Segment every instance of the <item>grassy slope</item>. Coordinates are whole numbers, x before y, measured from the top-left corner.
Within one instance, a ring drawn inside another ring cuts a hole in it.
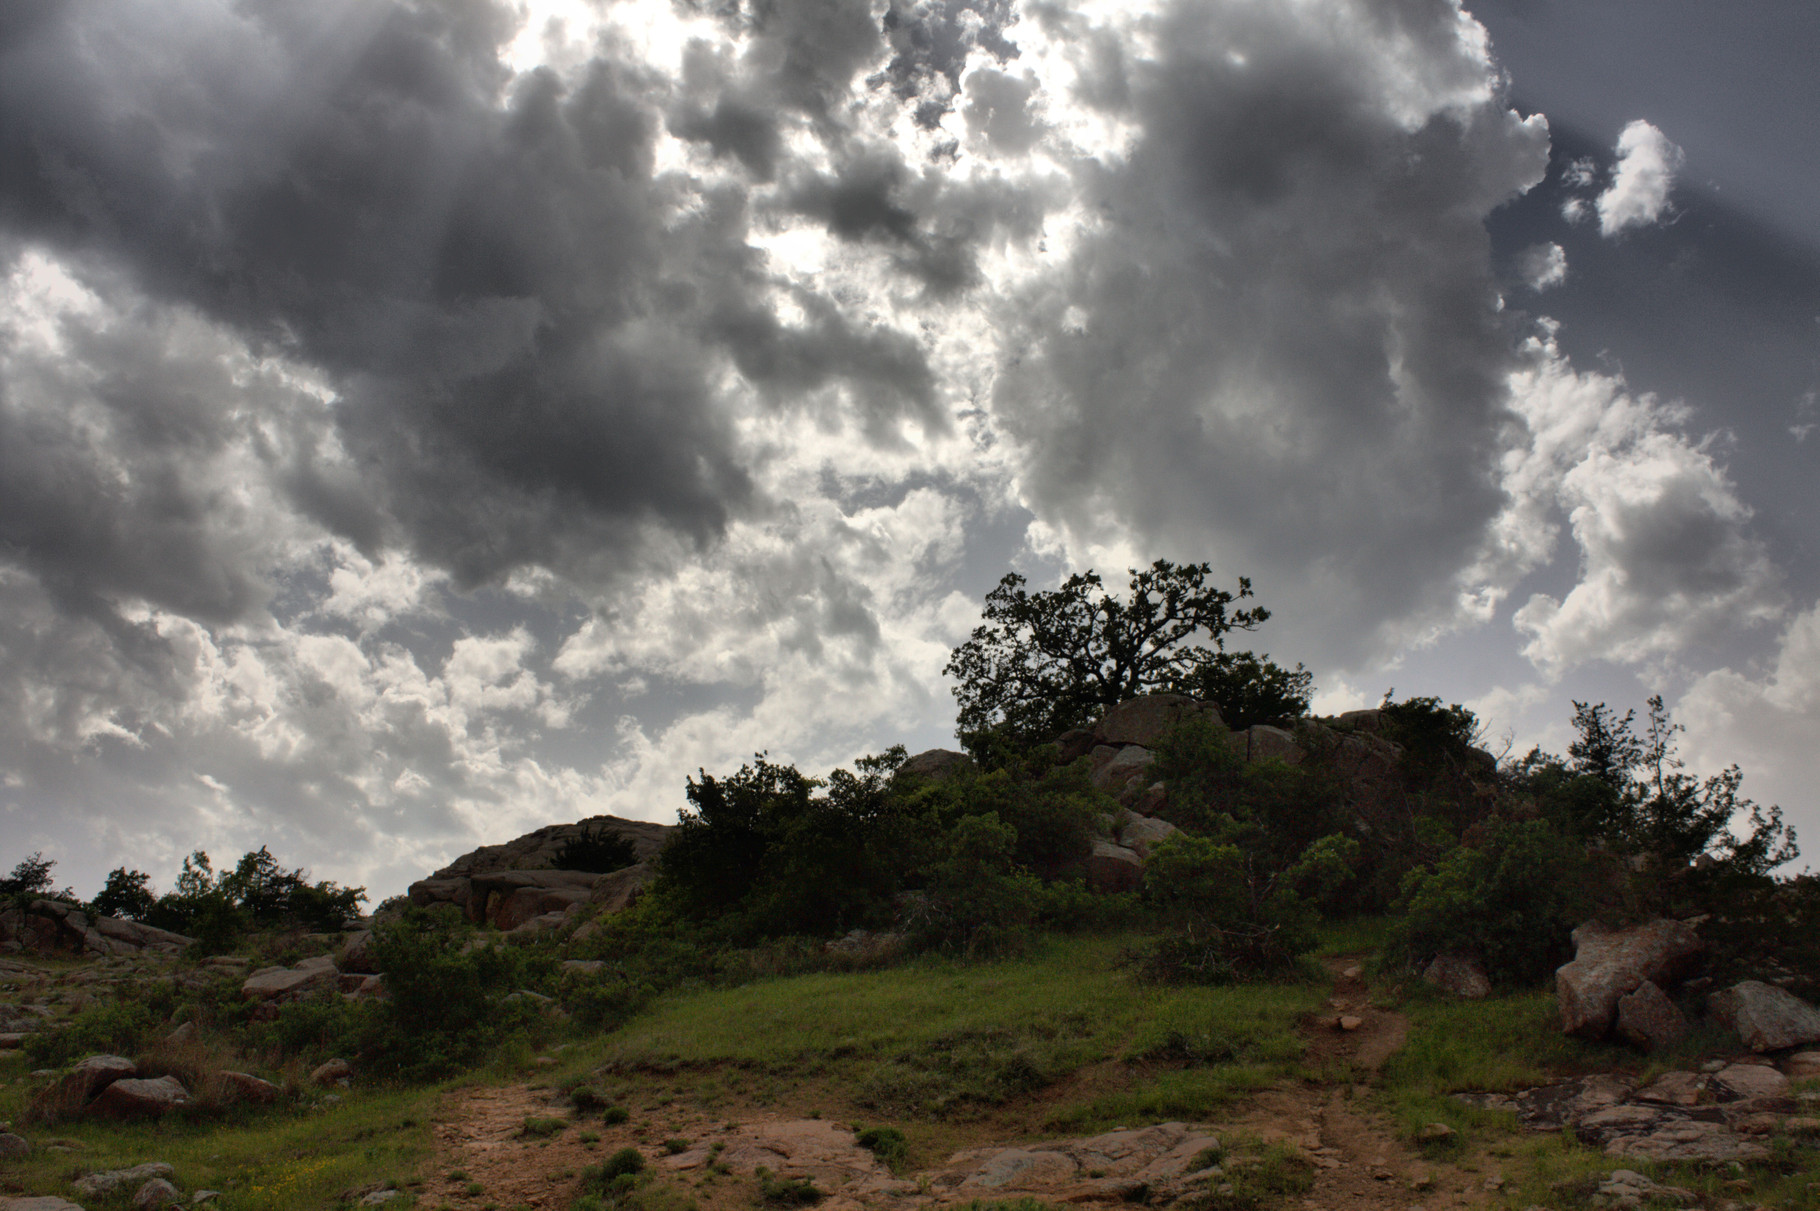
[[[1317,983],[1230,988],[1163,988],[1139,983],[1120,958],[1135,938],[1053,937],[1027,959],[967,964],[929,958],[884,971],[792,977],[721,990],[700,990],[667,995],[615,1035],[581,1048],[566,1067],[652,1072],[728,1065],[757,1077],[809,1080],[850,1089],[854,1103],[893,1118],[930,1119],[965,1115],[1066,1082],[1071,1075],[1096,1065],[1119,1064],[1125,1077],[1104,1088],[1050,1106],[1046,1127],[1088,1128],[1132,1120],[1198,1116],[1293,1070],[1303,1050],[1295,1025],[1318,1005],[1324,990]]]

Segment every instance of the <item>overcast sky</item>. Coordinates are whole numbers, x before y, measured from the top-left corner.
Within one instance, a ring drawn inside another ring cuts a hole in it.
[[[673,820],[688,773],[728,771],[759,749],[818,773],[890,744],[952,745],[953,701],[940,669],[1005,570],[1050,585],[1071,569],[1207,559],[1226,584],[1245,574],[1274,615],[1253,646],[1314,671],[1323,711],[1375,703],[1388,688],[1470,704],[1497,746],[1565,748],[1573,698],[1633,707],[1662,692],[1696,770],[1743,764],[1745,794],[1782,807],[1820,855],[1820,220],[1819,9],[1803,0],[1635,5],[1599,0],[1203,0],[1055,3],[1044,0],[418,0],[14,0],[0,23],[0,864],[41,849],[84,895],[123,862],[165,886],[193,847],[226,859],[266,843],[282,861],[386,896],[468,848],[595,812]]]

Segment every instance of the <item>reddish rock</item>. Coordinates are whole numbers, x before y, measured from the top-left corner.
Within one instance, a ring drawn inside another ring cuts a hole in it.
[[[1790,1090],[1790,1080],[1776,1068],[1765,1063],[1734,1063],[1726,1066],[1712,1076],[1712,1082],[1722,1094],[1745,1100],[1786,1098]]]
[[[590,892],[590,903],[600,905],[603,913],[618,912],[634,904],[655,876],[655,863],[641,863],[602,876]]]
[[[937,748],[925,751],[908,758],[894,772],[892,781],[942,782],[974,772],[978,767],[967,753]]]
[[[1089,780],[1094,789],[1117,796],[1135,783],[1140,787],[1148,785],[1151,780],[1147,773],[1154,761],[1154,754],[1146,748],[1134,745],[1119,750],[1110,760],[1097,765]]]
[[[1689,1024],[1677,1006],[1653,982],[1644,981],[1637,988],[1621,997],[1617,1003],[1616,1028],[1620,1037],[1646,1051],[1654,1051],[1670,1047],[1684,1039],[1689,1031]]]
[[[169,1181],[163,1178],[154,1178],[140,1187],[133,1197],[133,1206],[142,1211],[174,1205],[181,1202],[182,1196],[175,1186]]]
[[[1471,1000],[1485,999],[1492,992],[1489,979],[1477,957],[1463,952],[1451,951],[1437,955],[1423,972],[1423,980],[1453,996]]]
[[[330,1085],[351,1079],[353,1070],[345,1059],[335,1058],[326,1062],[311,1072],[309,1080],[316,1085]]]
[[[1773,1051],[1820,1042],[1820,1010],[1780,988],[1757,981],[1745,981],[1709,997],[1708,1007],[1715,1019],[1738,1034],[1746,1046],[1757,1052]]]
[[[218,1074],[223,1092],[230,1100],[258,1104],[269,1104],[280,1100],[281,1092],[278,1086],[248,1073],[231,1071],[225,1071]]]
[[[96,1117],[123,1119],[158,1117],[191,1101],[188,1092],[175,1077],[166,1076],[153,1079],[122,1079],[109,1084],[87,1108],[87,1113]]]
[[[1801,1051],[1785,1057],[1782,1062],[1782,1071],[1792,1080],[1802,1080],[1820,1078],[1820,1051]]]
[[[1292,734],[1282,729],[1266,725],[1255,725],[1244,732],[1245,758],[1248,763],[1274,759],[1289,765],[1300,764],[1304,756],[1303,750]]]
[[[1135,852],[1141,861],[1147,861],[1153,848],[1179,831],[1175,826],[1163,820],[1150,818],[1128,810],[1123,813],[1118,835],[1119,844]]]
[[[1119,892],[1133,890],[1142,882],[1143,863],[1135,851],[1103,839],[1096,839],[1092,844],[1092,851],[1086,862],[1085,871],[1088,885],[1097,892]]]
[[[1577,957],[1556,971],[1557,997],[1564,1033],[1592,1039],[1603,1037],[1613,1025],[1619,999],[1646,981],[1665,986],[1683,975],[1701,950],[1701,943],[1690,927],[1678,921],[1659,919],[1628,929],[1612,930],[1597,922],[1588,922],[1572,932]]]
[[[1219,719],[1217,708],[1184,695],[1165,693],[1156,693],[1125,701],[1111,708],[1094,727],[1093,736],[1101,744],[1116,746],[1135,745],[1152,748],[1179,722],[1197,716],[1210,716],[1216,723]]]
[[[1063,764],[1069,764],[1090,752],[1095,743],[1092,729],[1087,728],[1076,728],[1065,732],[1054,741],[1057,747],[1059,761]]]
[[[326,971],[320,967],[306,970],[282,967],[267,967],[254,972],[242,983],[241,994],[249,998],[264,1001],[296,997],[316,987],[330,984],[335,980],[332,965]]]
[[[80,1062],[59,1084],[59,1091],[71,1096],[78,1103],[87,1102],[109,1085],[119,1080],[136,1076],[137,1068],[133,1061],[124,1057],[112,1055],[94,1055]]]

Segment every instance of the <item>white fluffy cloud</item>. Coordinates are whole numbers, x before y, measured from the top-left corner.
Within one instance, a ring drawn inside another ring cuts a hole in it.
[[[1696,441],[1683,434],[1688,412],[1627,391],[1621,377],[1573,370],[1549,341],[1531,342],[1532,367],[1513,377],[1512,402],[1524,421],[1529,437],[1505,456],[1504,479],[1511,503],[1497,524],[1498,550],[1518,575],[1540,565],[1551,554],[1563,512],[1578,550],[1581,574],[1564,598],[1536,593],[1513,615],[1529,659],[1552,674],[1594,659],[1637,664],[1669,658],[1780,617],[1785,603],[1779,573],[1748,525],[1751,514],[1714,452],[1714,440]]]
[[[189,846],[255,847],[388,892],[471,845],[596,810],[667,819],[697,765],[720,770],[762,749],[816,771],[895,741],[940,742],[953,721],[941,668],[1003,570],[1209,559],[1224,579],[1248,573],[1277,615],[1261,645],[1322,668],[1330,702],[1366,699],[1364,674],[1416,643],[1487,621],[1573,538],[1583,575],[1560,600],[1537,593],[1516,615],[1533,661],[1552,672],[1599,655],[1644,662],[1777,612],[1776,579],[1713,448],[1680,435],[1684,417],[1604,375],[1579,373],[1502,304],[1485,219],[1544,174],[1547,120],[1512,111],[1481,27],[1455,4],[1356,0],[1103,0],[1066,6],[991,0],[804,1],[699,12],[659,0],[603,7],[539,0],[532,26],[495,0],[351,0],[327,39],[317,9],[121,4],[54,7],[19,31],[0,99],[0,811],[22,843],[70,856],[76,881],[128,859],[163,875]],[[1679,153],[1642,123],[1627,129],[1599,214],[1611,232],[1663,215]],[[1517,266],[1533,291],[1565,279],[1562,247],[1537,244]],[[1516,710],[1530,686],[1484,702]]]
[[[1668,210],[1674,178],[1684,164],[1684,152],[1648,121],[1634,120],[1623,128],[1615,149],[1616,161],[1609,186],[1596,198],[1601,234],[1612,237],[1630,228],[1655,225]]]
[[[1820,749],[1813,743],[1820,734],[1820,605],[1799,614],[1786,629],[1770,666],[1765,670],[1718,669],[1695,680],[1676,706],[1679,719],[1687,726],[1687,756],[1696,768],[1710,771],[1736,762],[1746,771],[1745,792],[1760,802],[1804,805],[1812,802],[1812,788],[1820,782]],[[1816,839],[1810,827],[1805,829],[1810,860]],[[1804,813],[1803,822],[1811,821],[1812,813]]]
[[[1558,243],[1547,242],[1533,245],[1518,255],[1516,266],[1518,277],[1530,289],[1538,293],[1563,283],[1567,277],[1568,268],[1565,250]]]

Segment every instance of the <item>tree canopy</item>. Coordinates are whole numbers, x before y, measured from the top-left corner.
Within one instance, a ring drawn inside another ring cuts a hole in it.
[[[1178,565],[1160,559],[1143,571],[1130,570],[1129,594],[1122,598],[1105,590],[1101,576],[1091,570],[1073,575],[1056,590],[1028,592],[1025,577],[1009,572],[986,598],[982,624],[953,653],[944,671],[956,678],[957,731],[963,745],[976,752],[993,734],[1021,744],[1039,743],[1085,722],[1116,703],[1161,688],[1193,692],[1192,685],[1221,669],[1225,635],[1234,630],[1250,630],[1270,617],[1263,607],[1232,609],[1235,602],[1252,596],[1249,579],[1240,577],[1236,593],[1208,584],[1211,568],[1207,563]]]

